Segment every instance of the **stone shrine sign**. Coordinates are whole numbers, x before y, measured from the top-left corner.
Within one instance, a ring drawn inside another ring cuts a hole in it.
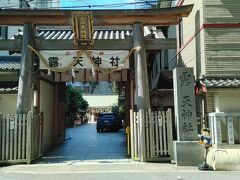
[[[197,140],[197,128],[196,109],[195,100],[194,87],[194,83],[193,68],[176,67],[173,71],[174,93],[174,98],[175,116],[175,120],[177,123],[177,135],[178,141],[192,141]]]

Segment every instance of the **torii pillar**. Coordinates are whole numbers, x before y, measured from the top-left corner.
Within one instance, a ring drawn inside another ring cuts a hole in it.
[[[148,76],[147,72],[146,53],[145,45],[144,40],[143,26],[142,23],[135,23],[133,26],[133,45],[134,47],[138,47],[141,49],[137,51],[135,51],[134,58],[135,77],[136,89],[136,98],[137,110],[139,113],[139,120],[138,120],[140,129],[139,140],[140,138],[139,146],[140,144],[139,153],[140,159],[142,162],[145,161],[146,154],[145,147],[145,130],[144,125],[145,123],[143,117],[143,112],[148,110],[150,108],[149,91]]]
[[[33,25],[31,24],[26,24],[28,23],[24,24],[23,34],[22,47],[22,51],[21,60],[20,71],[18,89],[17,105],[16,109],[16,113],[22,114],[23,113],[29,113],[27,112],[31,110],[31,103],[32,95],[31,97],[32,91],[32,77],[33,61],[32,59],[33,55],[32,51],[28,48],[28,45],[33,45],[33,36],[34,38],[33,31]]]
[[[136,87],[136,93],[137,97],[136,99],[137,107],[137,111],[141,110],[139,109],[147,110],[150,108],[149,91],[148,76],[147,72],[146,53],[144,38],[143,27],[142,23],[135,23],[133,26],[133,46],[136,47],[140,47],[140,49],[139,51],[135,51],[134,58],[135,77]]]

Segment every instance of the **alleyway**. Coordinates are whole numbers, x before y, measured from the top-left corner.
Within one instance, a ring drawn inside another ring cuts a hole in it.
[[[120,129],[119,132],[109,132],[97,133],[96,128],[96,124],[87,124],[76,127],[66,129],[66,137],[67,141],[46,154],[39,160],[35,163],[61,163],[68,162],[95,161],[105,162],[110,161],[128,161],[126,143],[124,129]]]

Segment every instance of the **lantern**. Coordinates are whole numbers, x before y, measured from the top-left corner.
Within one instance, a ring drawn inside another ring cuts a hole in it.
[[[160,106],[160,92],[157,90],[152,90],[150,93],[150,98],[151,106],[158,107]]]

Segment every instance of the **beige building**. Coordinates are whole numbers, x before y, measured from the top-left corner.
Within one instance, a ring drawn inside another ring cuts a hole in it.
[[[195,88],[198,95],[198,106],[197,113],[199,117],[206,118],[208,113],[213,112],[240,112],[240,42],[240,12],[238,7],[240,7],[240,0],[182,0],[178,2],[177,6],[192,4],[194,4],[193,9],[188,18],[182,18],[177,29],[178,48],[176,56],[169,61],[169,65],[171,68],[171,64],[177,64],[177,66],[189,67],[193,67],[196,80],[196,84]]]

